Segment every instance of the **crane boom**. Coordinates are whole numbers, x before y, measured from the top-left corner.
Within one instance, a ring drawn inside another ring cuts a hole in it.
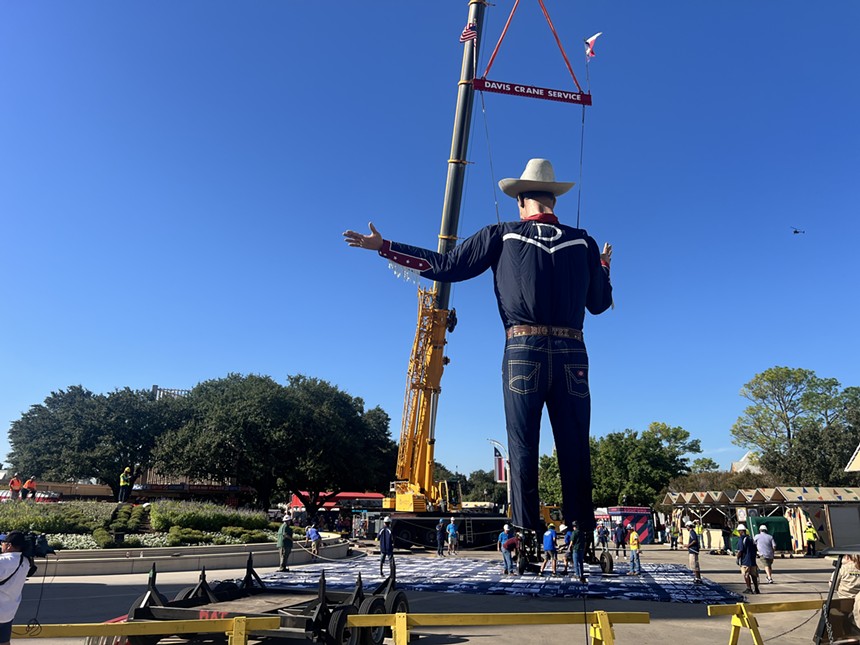
[[[444,366],[449,361],[444,355],[446,331],[453,331],[457,315],[448,309],[450,300],[450,284],[436,282],[431,290],[418,289],[419,308],[417,329],[409,364],[396,475],[397,479],[392,485],[393,498],[386,499],[385,506],[399,511],[420,512],[434,506],[456,510],[460,503],[459,495],[444,482],[434,482],[434,454],[436,411]],[[473,82],[479,47],[480,38],[464,42],[452,140],[438,245],[438,252],[446,253],[455,247],[463,189],[474,94]],[[467,25],[472,25],[477,34],[482,34],[485,0],[470,0]]]

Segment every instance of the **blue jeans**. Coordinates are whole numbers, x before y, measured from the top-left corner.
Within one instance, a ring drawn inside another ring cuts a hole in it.
[[[630,571],[634,573],[642,573],[640,558],[639,550],[630,550]]]
[[[502,548],[502,554],[504,562],[505,573],[512,573],[515,571],[511,553],[508,549]]]
[[[564,518],[568,521],[577,521],[581,530],[590,532],[595,526],[592,504],[592,487],[589,436],[590,412],[590,395],[588,383],[588,357],[584,343],[573,339],[543,336],[522,336],[506,340],[503,364],[503,388],[511,471],[513,524],[536,530],[540,526],[538,484],[539,438],[542,409],[546,405],[552,427],[561,478]]]
[[[572,555],[574,576],[578,578],[584,577],[583,569],[584,563],[584,552],[576,549],[572,549]]]

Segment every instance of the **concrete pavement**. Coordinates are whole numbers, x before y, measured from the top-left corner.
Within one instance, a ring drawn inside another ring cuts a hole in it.
[[[594,600],[409,592],[411,611],[419,613],[541,612],[556,611],[642,611],[651,613],[651,625],[619,625],[614,628],[618,644],[663,645],[682,640],[685,645],[701,645],[728,642],[730,617],[708,618],[705,605],[598,599]],[[100,622],[125,613],[137,597],[146,590],[146,574],[52,578],[35,578],[27,583],[16,624],[25,623],[35,616],[40,623]],[[422,629],[427,636],[420,641],[428,645],[491,642],[495,645],[521,645],[563,639],[586,643],[586,628],[578,626],[562,627],[552,626],[505,627],[473,627]],[[777,559],[774,566],[775,585],[762,584],[762,594],[746,598],[751,603],[825,598],[832,566],[829,560],[798,558]],[[818,620],[818,612],[805,611],[765,615],[758,618],[763,637],[769,642],[790,645],[809,645]],[[732,556],[701,556],[703,576],[739,593],[745,586]],[[180,589],[197,583],[198,572],[170,572],[158,574],[158,589],[170,598]],[[643,562],[685,564],[686,553],[652,545],[643,551]],[[242,577],[244,569],[207,571],[209,581]],[[48,645],[77,642],[73,639],[41,639],[37,641]],[[496,554],[487,553],[476,557],[496,558]],[[747,635],[741,637],[741,643],[752,642]],[[430,557],[422,554],[405,557]],[[269,572],[261,567],[260,574]]]

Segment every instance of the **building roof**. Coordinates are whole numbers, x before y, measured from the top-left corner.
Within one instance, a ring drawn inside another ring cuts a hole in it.
[[[797,487],[786,487],[747,489],[732,491],[672,492],[667,493],[663,500],[663,505],[680,506],[723,505],[737,505],[741,506],[763,504],[804,503],[812,502],[825,503],[849,503],[860,502],[860,488],[828,487]]]

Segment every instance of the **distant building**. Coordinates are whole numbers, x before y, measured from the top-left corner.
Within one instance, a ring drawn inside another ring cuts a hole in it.
[[[191,391],[190,389],[177,389],[161,388],[157,385],[152,385],[152,392],[155,396],[156,401],[160,400],[167,397],[176,398],[187,396]]]
[[[738,461],[731,463],[730,471],[734,473],[747,472],[755,474],[762,474],[762,469],[754,463],[754,457],[752,451],[748,452]]]

